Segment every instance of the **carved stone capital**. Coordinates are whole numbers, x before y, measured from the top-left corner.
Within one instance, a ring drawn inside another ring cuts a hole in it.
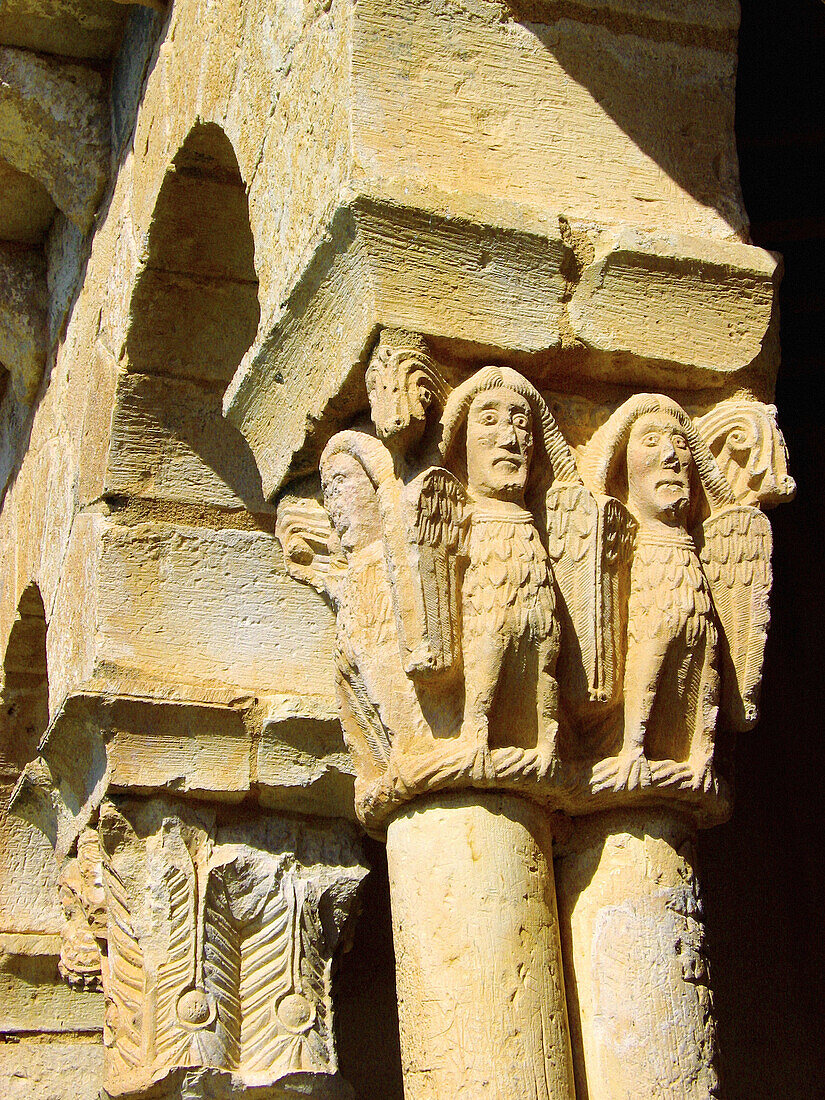
[[[110,1097],[134,1097],[165,1085],[182,1096],[222,1097],[239,1088],[298,1090],[302,1095],[346,1097],[351,1093],[338,1074],[333,1031],[331,981],[334,956],[344,940],[360,882],[366,873],[353,835],[263,815],[238,814],[219,821],[210,808],[164,799],[105,801],[101,809],[99,831],[107,914],[107,951],[102,974],[105,996],[105,1090]]]
[[[755,724],[768,617],[771,532],[761,508],[792,496],[794,488],[773,407],[736,398],[690,413],[665,394],[639,394],[613,406],[588,405],[593,426],[570,445],[550,409],[571,429],[565,398],[547,399],[523,376],[509,367],[485,366],[447,394],[446,372],[429,366],[427,345],[404,333],[399,341],[381,340],[366,375],[377,438],[359,429],[335,434],[320,457],[324,500],[284,497],[276,525],[290,573],[327,594],[336,612],[338,705],[356,771],[356,808],[366,827],[379,835],[402,806],[432,791],[468,789],[510,791],[571,815],[667,803],[704,825],[725,818],[730,807],[728,760],[731,736]],[[427,384],[427,420],[413,379],[426,373],[441,385]]]

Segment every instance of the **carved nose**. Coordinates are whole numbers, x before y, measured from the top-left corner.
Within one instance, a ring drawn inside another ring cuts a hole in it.
[[[678,465],[678,456],[672,440],[667,439],[662,443],[661,457],[663,462],[665,462]]]

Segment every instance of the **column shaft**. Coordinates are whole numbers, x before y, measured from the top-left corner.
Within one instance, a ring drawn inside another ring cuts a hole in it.
[[[693,828],[687,820],[664,812],[641,810],[595,815],[577,822],[569,846],[557,863],[559,902],[578,1100],[707,1100],[720,1095],[716,1061],[716,1041],[704,948],[704,925],[695,869]]]
[[[524,799],[486,793],[436,795],[409,807],[390,822],[387,841],[397,974],[400,1029],[406,1100],[481,1100],[573,1100],[572,1064],[567,1024],[552,859],[552,836],[548,815]]]

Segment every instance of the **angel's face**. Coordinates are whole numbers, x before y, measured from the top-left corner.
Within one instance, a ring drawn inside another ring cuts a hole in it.
[[[377,501],[374,489],[362,466],[351,455],[336,452],[324,465],[322,476],[324,496],[324,505],[345,556],[364,548],[381,538],[381,527]]]
[[[677,420],[666,412],[657,411],[645,414],[636,421],[631,430],[627,447],[628,506],[640,522],[663,522],[669,526],[683,526],[690,501],[690,490],[693,459],[684,430]]]
[[[508,388],[497,388],[479,393],[473,398],[467,415],[466,436],[468,486],[474,496],[522,503],[528,477],[533,446],[532,416],[529,404],[523,396]]]

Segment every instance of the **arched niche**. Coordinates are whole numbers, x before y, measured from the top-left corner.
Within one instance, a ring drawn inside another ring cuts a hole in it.
[[[160,188],[148,230],[146,254],[130,300],[126,345],[126,373],[119,378],[103,493],[233,509],[265,510],[257,469],[242,435],[221,416],[222,394],[256,335],[260,311],[246,188],[231,143],[218,124],[197,123],[172,161]]]
[[[258,288],[246,190],[231,143],[218,124],[196,124],[175,157],[161,187],[148,233],[148,255],[132,296],[127,344],[129,370],[142,373],[166,375],[226,386],[255,335],[259,319]]]
[[[51,845],[40,831],[7,812],[10,795],[23,767],[37,755],[37,747],[48,725],[48,684],[46,654],[46,617],[41,595],[35,583],[24,589],[3,660],[0,690],[0,935],[57,934],[62,926],[57,887],[57,869]],[[53,954],[55,945],[47,943],[42,950],[29,953]]]

